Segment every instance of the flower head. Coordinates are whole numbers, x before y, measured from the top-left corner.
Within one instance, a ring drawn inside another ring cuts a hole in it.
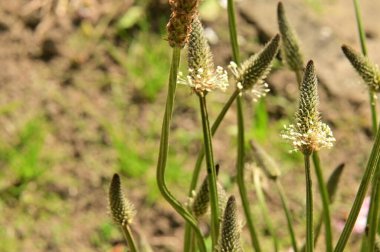
[[[221,232],[219,240],[218,249],[219,252],[241,252],[242,250],[240,238],[241,227],[241,223],[238,219],[236,200],[234,196],[230,196],[227,203],[223,216],[221,227]]]
[[[282,3],[279,1],[277,10],[278,24],[281,36],[282,44],[282,55],[285,61],[291,70],[295,71],[299,71],[303,69],[304,64],[303,57],[301,53],[299,45],[298,40],[292,28],[289,24],[286,17],[284,8]]]
[[[208,180],[208,176],[206,176],[198,192],[196,193],[195,193],[190,205],[192,211],[194,215],[198,218],[206,214],[209,208],[210,198],[209,185]],[[223,213],[227,200],[226,192],[225,191],[222,185],[218,182],[217,181],[218,202],[219,206],[218,206],[220,214],[221,213]],[[218,165],[216,168],[218,172]]]
[[[204,34],[204,30],[199,19],[195,18],[192,24],[192,30],[190,36],[188,48],[188,65],[189,69],[187,77],[180,72],[178,76],[178,83],[181,84],[187,85],[192,88],[193,91],[200,95],[204,95],[208,92],[218,89],[225,91],[229,85],[227,72],[223,68],[219,66],[215,69],[212,55],[210,47]]]
[[[243,91],[243,92],[251,94],[254,100],[261,97],[266,95],[267,92],[269,92],[268,85],[263,81],[271,70],[272,62],[278,51],[280,38],[277,34],[260,52],[252,56],[241,64],[239,67],[235,62],[230,62],[229,68],[235,79],[237,84],[237,88]]]
[[[197,14],[197,10],[200,0],[169,0],[169,3],[171,6],[172,11],[170,19],[167,25],[168,35],[168,40],[171,47],[177,47],[181,48],[184,47],[188,40],[191,29],[191,25],[192,21]]]
[[[370,62],[368,58],[362,55],[357,52],[352,48],[346,45],[342,45],[342,50],[347,58],[358,73],[371,90],[375,92],[379,92],[380,90],[380,71],[377,65],[376,65],[371,62]]]
[[[329,126],[324,123],[322,123],[318,109],[319,100],[317,90],[317,84],[318,84],[314,68],[313,61],[309,61],[306,68],[300,91],[299,107],[295,115],[295,123],[285,127],[282,137],[292,143],[295,151],[299,150],[306,155],[310,155],[314,151],[316,151],[324,147],[331,148],[335,139]]]
[[[136,213],[134,206],[126,199],[122,190],[120,178],[118,174],[114,174],[110,185],[109,194],[109,205],[112,216],[115,222],[122,226],[130,224]]]

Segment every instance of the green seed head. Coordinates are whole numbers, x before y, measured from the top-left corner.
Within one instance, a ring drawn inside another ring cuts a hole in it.
[[[312,152],[324,147],[330,148],[335,140],[329,127],[325,124],[321,122],[320,115],[318,109],[319,100],[318,96],[317,87],[318,83],[314,67],[313,61],[309,61],[306,67],[300,90],[300,96],[298,110],[295,115],[295,125],[290,125],[286,127],[283,136],[284,139],[291,141],[296,150],[300,151],[306,155],[310,155]]]
[[[269,90],[267,85],[264,80],[270,71],[272,66],[273,59],[274,59],[278,51],[280,39],[280,35],[275,35],[270,41],[260,52],[252,56],[241,64],[240,68],[233,62],[231,62],[229,67],[236,80],[237,86],[240,90],[252,92],[251,93],[255,99],[265,95]]]
[[[212,69],[214,69],[213,59],[210,47],[207,40],[205,36],[203,27],[199,18],[194,18],[192,25],[192,30],[190,36],[188,52],[188,67],[194,70],[203,69],[205,73],[206,73]],[[195,72],[190,75],[194,78]]]
[[[219,240],[218,248],[219,252],[241,252],[242,250],[240,238],[241,227],[240,222],[238,219],[238,215],[237,211],[236,200],[234,196],[230,196],[227,203],[223,216],[221,227],[221,232]]]
[[[118,174],[114,174],[110,185],[109,194],[109,205],[111,214],[113,218],[116,223],[123,226],[131,223],[136,213],[134,207],[125,197],[121,187],[121,183],[120,178]]]
[[[300,97],[298,110],[296,114],[296,123],[298,126],[298,130],[302,133],[306,133],[312,128],[314,124],[320,120],[320,115],[318,111],[319,101],[317,89],[318,84],[313,62],[309,61],[308,65],[307,65],[303,80],[300,91]]]
[[[370,62],[368,58],[362,55],[357,52],[352,48],[346,45],[342,45],[342,50],[347,58],[360,76],[372,91],[376,92],[380,92],[380,73],[379,69],[376,65],[371,62]]]
[[[195,196],[194,200],[191,207],[192,211],[197,218],[198,218],[206,214],[209,208],[210,198],[210,193],[209,188],[208,177],[206,176],[198,192]],[[217,181],[218,201],[219,209],[219,213],[223,213],[227,200],[227,196],[225,191],[222,185],[218,182]]]
[[[167,23],[168,36],[168,40],[171,47],[183,48],[187,42],[191,29],[191,25],[192,21],[197,14],[198,4],[199,6],[199,0],[169,0],[169,4],[171,5],[172,12],[168,25]]]
[[[291,70],[296,71],[302,71],[304,64],[303,57],[301,53],[297,37],[289,24],[285,15],[285,11],[282,3],[279,1],[277,11],[278,20],[278,24],[281,36],[282,44],[282,54],[285,61]]]
[[[228,86],[228,76],[226,71],[221,67],[215,68],[210,47],[204,33],[204,30],[200,21],[198,18],[194,18],[190,35],[188,46],[188,62],[189,72],[187,77],[184,77],[182,73],[179,72],[178,83],[187,85],[193,89],[197,94],[203,95],[215,89],[226,90]]]

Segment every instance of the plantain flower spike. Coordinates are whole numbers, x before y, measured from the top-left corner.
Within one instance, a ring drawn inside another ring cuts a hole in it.
[[[236,200],[234,196],[230,196],[227,203],[223,216],[221,227],[221,232],[219,240],[218,248],[219,252],[239,252],[243,251],[241,245],[240,236],[241,228],[241,224],[238,218]]]
[[[126,199],[124,194],[122,190],[120,178],[118,174],[114,174],[110,185],[109,194],[109,205],[111,214],[114,221],[121,226],[125,226],[129,225],[132,221],[136,213],[134,206]]]
[[[237,88],[242,91],[251,95],[254,101],[261,97],[265,96],[269,92],[268,85],[264,81],[271,69],[273,60],[277,53],[279,48],[280,36],[276,34],[270,41],[262,50],[245,61],[239,66],[234,62],[230,62],[229,68],[233,75],[235,79],[237,84]]]
[[[206,176],[199,190],[195,195],[191,208],[194,215],[198,218],[206,214],[209,208],[210,199],[210,195],[207,176]],[[223,213],[227,200],[227,196],[225,191],[222,185],[218,182],[217,183],[218,200],[219,208],[219,213]]]
[[[300,72],[303,70],[304,62],[303,57],[301,53],[299,45],[298,40],[292,28],[289,24],[285,15],[285,11],[282,2],[278,3],[277,13],[279,30],[281,35],[282,45],[282,54],[284,58],[285,62],[286,62],[290,69],[296,72]]]
[[[169,21],[167,25],[168,35],[168,40],[171,47],[183,48],[188,40],[191,29],[191,24],[194,18],[197,14],[197,10],[199,5],[199,0],[168,0],[171,7],[172,12]]]
[[[376,65],[371,62],[370,62],[368,58],[362,55],[357,52],[352,48],[346,45],[342,45],[342,50],[347,58],[350,62],[357,72],[368,86],[373,92],[379,92],[380,90],[380,71],[377,65]]]
[[[335,139],[329,126],[321,122],[320,114],[318,110],[319,100],[317,90],[318,83],[314,67],[313,61],[309,61],[306,67],[300,90],[300,96],[298,110],[295,115],[295,123],[285,127],[282,137],[292,143],[294,147],[293,151],[301,151],[304,155],[309,155],[314,151],[316,151],[324,147],[331,148]]]
[[[180,71],[178,77],[178,83],[189,86],[196,94],[203,96],[209,92],[218,89],[225,91],[228,86],[228,77],[227,73],[223,68],[219,66],[215,69],[211,50],[204,33],[204,30],[200,21],[198,18],[194,18],[188,45],[188,65],[189,69],[186,78]]]

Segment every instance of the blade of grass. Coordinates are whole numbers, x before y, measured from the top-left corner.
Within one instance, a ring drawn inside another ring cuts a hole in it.
[[[242,104],[240,96],[237,96],[237,113],[238,135],[237,165],[237,182],[242,203],[248,227],[250,232],[251,240],[253,246],[256,252],[260,252],[261,248],[255,227],[254,227],[251,213],[250,206],[244,181],[244,158],[245,152],[244,127],[244,122]],[[233,0],[228,0],[227,5],[230,39],[230,43],[232,48],[233,56],[233,60],[238,64],[240,63],[240,59],[238,43],[237,39],[236,20]]]
[[[176,88],[178,68],[180,59],[180,55],[181,51],[180,48],[173,48],[172,58],[169,81],[165,112],[163,121],[160,144],[159,153],[156,176],[158,188],[163,196],[169,203],[192,227],[194,231],[197,236],[197,240],[199,247],[200,251],[206,252],[206,246],[201,232],[197,225],[197,222],[194,218],[184,206],[171,194],[166,185],[165,176],[165,171],[166,167],[169,144],[169,138],[170,126],[172,115],[175,94]]]
[[[329,197],[326,185],[325,181],[324,183],[323,173],[320,165],[320,161],[319,157],[318,152],[313,152],[312,157],[313,162],[318,182],[318,185],[322,201],[323,206],[323,210],[322,215],[325,225],[325,233],[326,251],[329,252],[333,251],[332,239],[331,218],[330,216]]]

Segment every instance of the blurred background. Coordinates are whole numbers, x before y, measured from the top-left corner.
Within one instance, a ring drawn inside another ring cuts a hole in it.
[[[2,0],[0,4],[0,251],[122,251],[124,247],[122,235],[109,217],[107,207],[107,191],[112,174],[117,172],[121,174],[127,195],[139,211],[134,223],[142,240],[146,239],[155,251],[182,251],[183,221],[162,198],[155,184],[155,170],[166,91],[171,50],[166,40],[166,25],[171,11],[166,0]],[[288,18],[298,33],[305,59],[314,59],[320,81],[321,110],[323,119],[331,126],[337,141],[334,149],[321,151],[321,156],[326,178],[339,163],[346,163],[337,201],[332,208],[336,234],[348,212],[371,147],[371,129],[367,90],[340,50],[341,43],[346,43],[360,51],[353,7],[349,0],[283,0]],[[299,242],[304,238],[304,179],[302,157],[287,152],[292,148],[281,140],[280,133],[284,124],[289,123],[297,105],[298,92],[295,76],[278,61],[268,80],[271,90],[267,98],[256,103],[246,98],[245,106],[246,140],[256,139],[278,161],[283,173],[282,179],[295,217]],[[166,176],[170,188],[179,200],[186,203],[191,174],[202,136],[197,98],[185,87],[179,86],[172,127],[171,146]],[[277,32],[276,13],[277,0],[239,0],[237,4],[239,41],[243,59],[256,52]],[[226,1],[204,0],[199,9],[217,65],[226,66],[231,59],[227,26]],[[235,107],[227,115],[214,141],[215,159],[221,166],[220,180],[229,192],[237,195],[235,180],[236,142]],[[361,4],[370,57],[375,62],[380,63],[380,36],[379,17],[380,5],[377,1],[363,0]],[[264,185],[270,211],[283,247],[287,247],[290,243],[278,197],[267,181]],[[271,251],[271,241],[255,201],[256,197],[248,175],[247,182],[252,202],[252,211],[266,251]],[[211,123],[231,93],[232,88],[225,93],[213,93],[208,96]],[[315,195],[316,208],[320,208],[319,196]],[[245,243],[247,251],[251,251],[248,238]],[[181,68],[186,69],[185,52]]]

